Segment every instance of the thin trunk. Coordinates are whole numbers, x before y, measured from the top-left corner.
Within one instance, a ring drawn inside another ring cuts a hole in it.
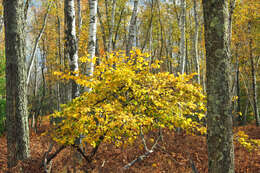
[[[114,51],[116,47],[116,43],[118,39],[118,34],[122,19],[122,17],[124,13],[124,8],[122,8],[121,11],[118,23],[117,24],[116,30],[115,33],[114,40],[112,40],[113,48]]]
[[[25,54],[24,21],[24,0],[3,0],[4,12],[5,34],[5,44],[6,66],[6,106],[7,142],[7,149],[8,167],[10,168],[16,166],[19,160],[23,160],[29,158],[29,129],[27,109],[26,81]]]
[[[152,6],[150,8],[151,12],[149,13],[151,13],[148,27],[146,33],[145,40],[142,46],[141,52],[142,50],[142,53],[144,49],[147,44],[147,42],[149,38],[149,33],[151,33],[152,24],[153,18],[153,8],[154,4],[153,6],[153,0],[152,1],[150,6]]]
[[[109,31],[108,44],[107,48],[108,46],[108,51],[111,52],[112,50],[112,39],[114,27],[115,16],[116,4],[116,0],[113,0],[112,3],[111,19],[110,24]]]
[[[186,24],[185,26],[186,20],[186,0],[181,0],[181,9],[180,26],[181,32],[180,49],[180,55],[181,63],[180,70],[181,74],[184,74],[185,70],[186,61],[185,50],[186,31]]]
[[[81,0],[77,0],[77,9],[78,23],[77,22],[78,26],[78,36],[77,37],[78,41],[79,41],[81,30],[82,23],[81,10]]]
[[[3,26],[4,22],[4,17],[2,13],[0,16],[0,34],[2,31]]]
[[[107,39],[106,41],[106,35],[103,20],[102,22],[102,17],[98,7],[97,8],[97,13],[100,25],[102,33],[103,45],[105,52],[108,50],[107,47],[106,43]]]
[[[228,1],[202,0],[204,16],[205,37],[206,57],[206,71],[207,103],[207,136],[208,158],[208,173],[234,173],[234,154],[232,124],[231,94],[230,67],[230,55],[228,33],[228,23],[229,15],[226,11],[228,7]]]
[[[26,22],[28,14],[28,10],[31,2],[31,0],[26,0],[24,8],[24,16],[25,22]]]
[[[163,30],[163,25],[161,19],[161,13],[160,4],[159,0],[157,0],[158,10],[160,28],[160,36],[161,46],[160,48],[159,59],[163,58],[162,57],[163,47],[164,43]]]
[[[236,90],[237,96],[237,109],[236,109],[239,114],[241,113],[241,108],[240,99],[241,101],[240,94],[240,84],[239,73],[240,75],[239,65],[238,54],[237,49],[238,49],[236,46],[236,55],[235,53],[236,61],[236,86],[237,92]],[[242,122],[243,125],[243,121],[239,121]]]
[[[65,56],[68,60],[69,59],[70,70],[73,74],[73,75],[77,76],[76,71],[77,73],[79,69],[78,66],[78,49],[77,45],[76,26],[75,9],[74,4],[74,0],[65,0],[64,8],[65,18]],[[72,86],[71,95],[72,99],[79,96],[79,87],[77,83],[75,81],[71,81]]]
[[[128,38],[126,46],[126,56],[128,56],[129,58],[130,54],[130,50],[131,50],[133,45],[133,41],[135,36],[134,32],[137,19],[137,14],[138,0],[134,0],[134,5],[131,18],[129,27]]]
[[[200,62],[198,52],[198,37],[199,31],[198,33],[199,25],[198,19],[197,8],[197,0],[193,0],[193,3],[194,7],[193,5],[194,15],[195,26],[194,41],[194,49],[195,63],[195,67],[197,75],[196,78],[198,84],[200,84]]]
[[[249,55],[251,66],[251,70],[252,88],[253,104],[253,108],[256,122],[256,126],[260,126],[260,122],[258,106],[257,99],[257,86],[256,81],[255,66],[253,53],[253,49],[252,46],[253,42],[252,38],[250,38],[249,43]],[[248,24],[249,30],[249,34],[251,31],[251,23]]]

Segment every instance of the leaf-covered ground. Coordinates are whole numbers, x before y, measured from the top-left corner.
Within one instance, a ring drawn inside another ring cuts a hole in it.
[[[191,162],[193,162],[200,173],[207,172],[207,161],[206,138],[203,136],[192,136],[184,134],[178,134],[168,131],[164,131],[164,142],[160,142],[160,146],[147,158],[142,161],[135,164],[128,170],[124,170],[123,166],[130,162],[138,156],[144,153],[144,151],[141,146],[141,141],[137,140],[133,146],[123,147],[118,148],[111,145],[101,145],[100,149],[91,165],[85,165],[83,159],[81,164],[76,163],[72,160],[75,158],[75,151],[71,148],[67,148],[60,153],[53,161],[52,168],[52,173],[73,172],[73,167],[76,165],[77,172],[96,172],[102,173],[129,172],[133,173],[144,172],[157,173],[161,172],[180,173],[189,173],[192,171],[191,166]],[[44,153],[48,150],[50,143],[48,138],[39,134],[31,133],[31,158],[20,164],[10,172],[19,172],[34,173],[38,173],[43,172],[43,169],[39,169]],[[260,172],[260,152],[249,152],[239,144],[235,143],[235,153],[236,173],[256,173]],[[5,135],[0,138],[0,172],[5,172],[7,169],[7,152]],[[258,139],[260,138],[260,128],[253,125],[249,125],[247,126],[239,127],[239,130],[244,130],[251,138]],[[44,132],[44,129],[48,129],[48,123],[44,123],[40,128],[40,132]],[[152,133],[146,136],[147,141],[153,141],[151,139],[157,135]],[[59,148],[56,145],[53,150]],[[238,127],[234,130],[237,131]]]

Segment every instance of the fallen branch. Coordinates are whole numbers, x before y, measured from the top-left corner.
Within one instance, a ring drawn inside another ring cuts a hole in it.
[[[127,169],[134,165],[135,163],[143,160],[147,157],[152,153],[153,153],[155,148],[157,147],[158,143],[161,138],[162,137],[160,132],[159,131],[159,135],[155,142],[150,150],[148,148],[146,144],[146,142],[144,138],[143,131],[142,133],[142,128],[140,128],[141,133],[140,134],[140,135],[142,139],[143,144],[145,148],[146,152],[142,155],[132,161],[123,167],[123,169]]]

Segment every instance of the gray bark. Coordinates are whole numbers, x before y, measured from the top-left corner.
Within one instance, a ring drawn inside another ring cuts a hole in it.
[[[77,37],[79,41],[80,36],[82,23],[81,10],[81,0],[77,0],[77,8],[78,22],[78,37]]]
[[[113,0],[112,3],[111,19],[110,24],[109,30],[108,45],[107,47],[109,52],[113,51],[112,50],[112,39],[114,27],[115,16],[116,4],[116,0]]]
[[[137,14],[138,0],[134,0],[134,5],[131,18],[129,27],[128,38],[126,46],[126,56],[127,56],[131,55],[129,54],[131,49],[132,49],[134,37],[135,37],[135,32],[134,32],[137,19]]]
[[[204,19],[205,33],[206,59],[206,74],[207,80],[206,84],[207,92],[207,134],[208,156],[208,173],[234,173],[234,149],[233,144],[232,121],[231,97],[230,90],[231,92],[230,71],[230,58],[228,26],[229,15],[228,8],[228,0],[221,1],[219,0],[203,0]]]
[[[185,47],[186,33],[185,35],[186,31],[186,23],[185,25],[186,21],[186,0],[181,0],[181,9],[180,26],[181,32],[180,49],[180,54],[181,64],[180,69],[181,67],[180,71],[182,75],[185,71],[186,59],[186,51],[185,53],[186,49]]]
[[[4,21],[4,17],[2,16],[0,16],[0,32],[2,32],[3,25]]]
[[[28,120],[27,107],[26,84],[26,76],[25,57],[24,22],[24,0],[3,0],[4,10],[5,36],[6,74],[6,107],[7,129],[7,139],[8,161],[8,167],[13,167],[17,164],[18,160],[23,160],[29,158],[29,131]]]
[[[77,72],[79,68],[78,67],[78,49],[77,45],[76,26],[75,9],[74,4],[74,0],[65,0],[64,3],[65,25],[65,58],[69,59],[69,64],[71,73]],[[72,99],[78,96],[79,96],[79,87],[76,83],[75,81],[71,81],[72,89],[71,93],[72,97]],[[78,74],[74,74],[72,75],[76,75]]]
[[[249,55],[251,67],[251,76],[252,88],[253,104],[253,108],[256,122],[256,126],[260,126],[260,122],[258,106],[256,105],[258,105],[257,100],[258,102],[257,97],[257,85],[256,80],[255,65],[254,61],[253,50],[252,46],[253,42],[252,38],[250,38],[249,43],[249,54],[251,55]],[[248,26],[249,34],[251,31],[251,23],[249,23]]]
[[[107,51],[106,39],[106,35],[103,20],[102,22],[102,17],[100,12],[98,7],[97,9],[97,13],[99,21],[102,34],[103,44],[105,52]]]

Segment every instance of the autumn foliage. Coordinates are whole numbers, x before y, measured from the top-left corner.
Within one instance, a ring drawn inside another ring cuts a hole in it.
[[[196,74],[186,75],[180,75],[176,76],[167,72],[157,72],[160,65],[160,61],[156,61],[151,64],[146,60],[150,55],[141,53],[139,49],[131,52],[131,57],[126,57],[123,52],[114,52],[94,59],[94,63],[100,62],[96,66],[95,71],[93,76],[87,76],[79,72],[79,75],[72,75],[59,72],[54,73],[64,79],[74,80],[83,87],[90,89],[90,92],[85,92],[68,104],[63,106],[61,112],[56,112],[49,117],[52,119],[62,119],[61,121],[54,123],[54,128],[50,133],[53,139],[59,143],[68,145],[72,145],[80,135],[84,142],[90,144],[94,147],[102,137],[104,142],[111,143],[116,145],[127,144],[131,144],[141,132],[147,132],[154,129],[165,128],[173,129],[179,127],[189,133],[198,132],[205,133],[205,127],[198,121],[194,121],[195,119],[199,120],[204,116],[205,106],[204,107],[205,98],[199,85],[192,84],[192,77]],[[82,63],[88,63],[88,56],[80,58]]]

